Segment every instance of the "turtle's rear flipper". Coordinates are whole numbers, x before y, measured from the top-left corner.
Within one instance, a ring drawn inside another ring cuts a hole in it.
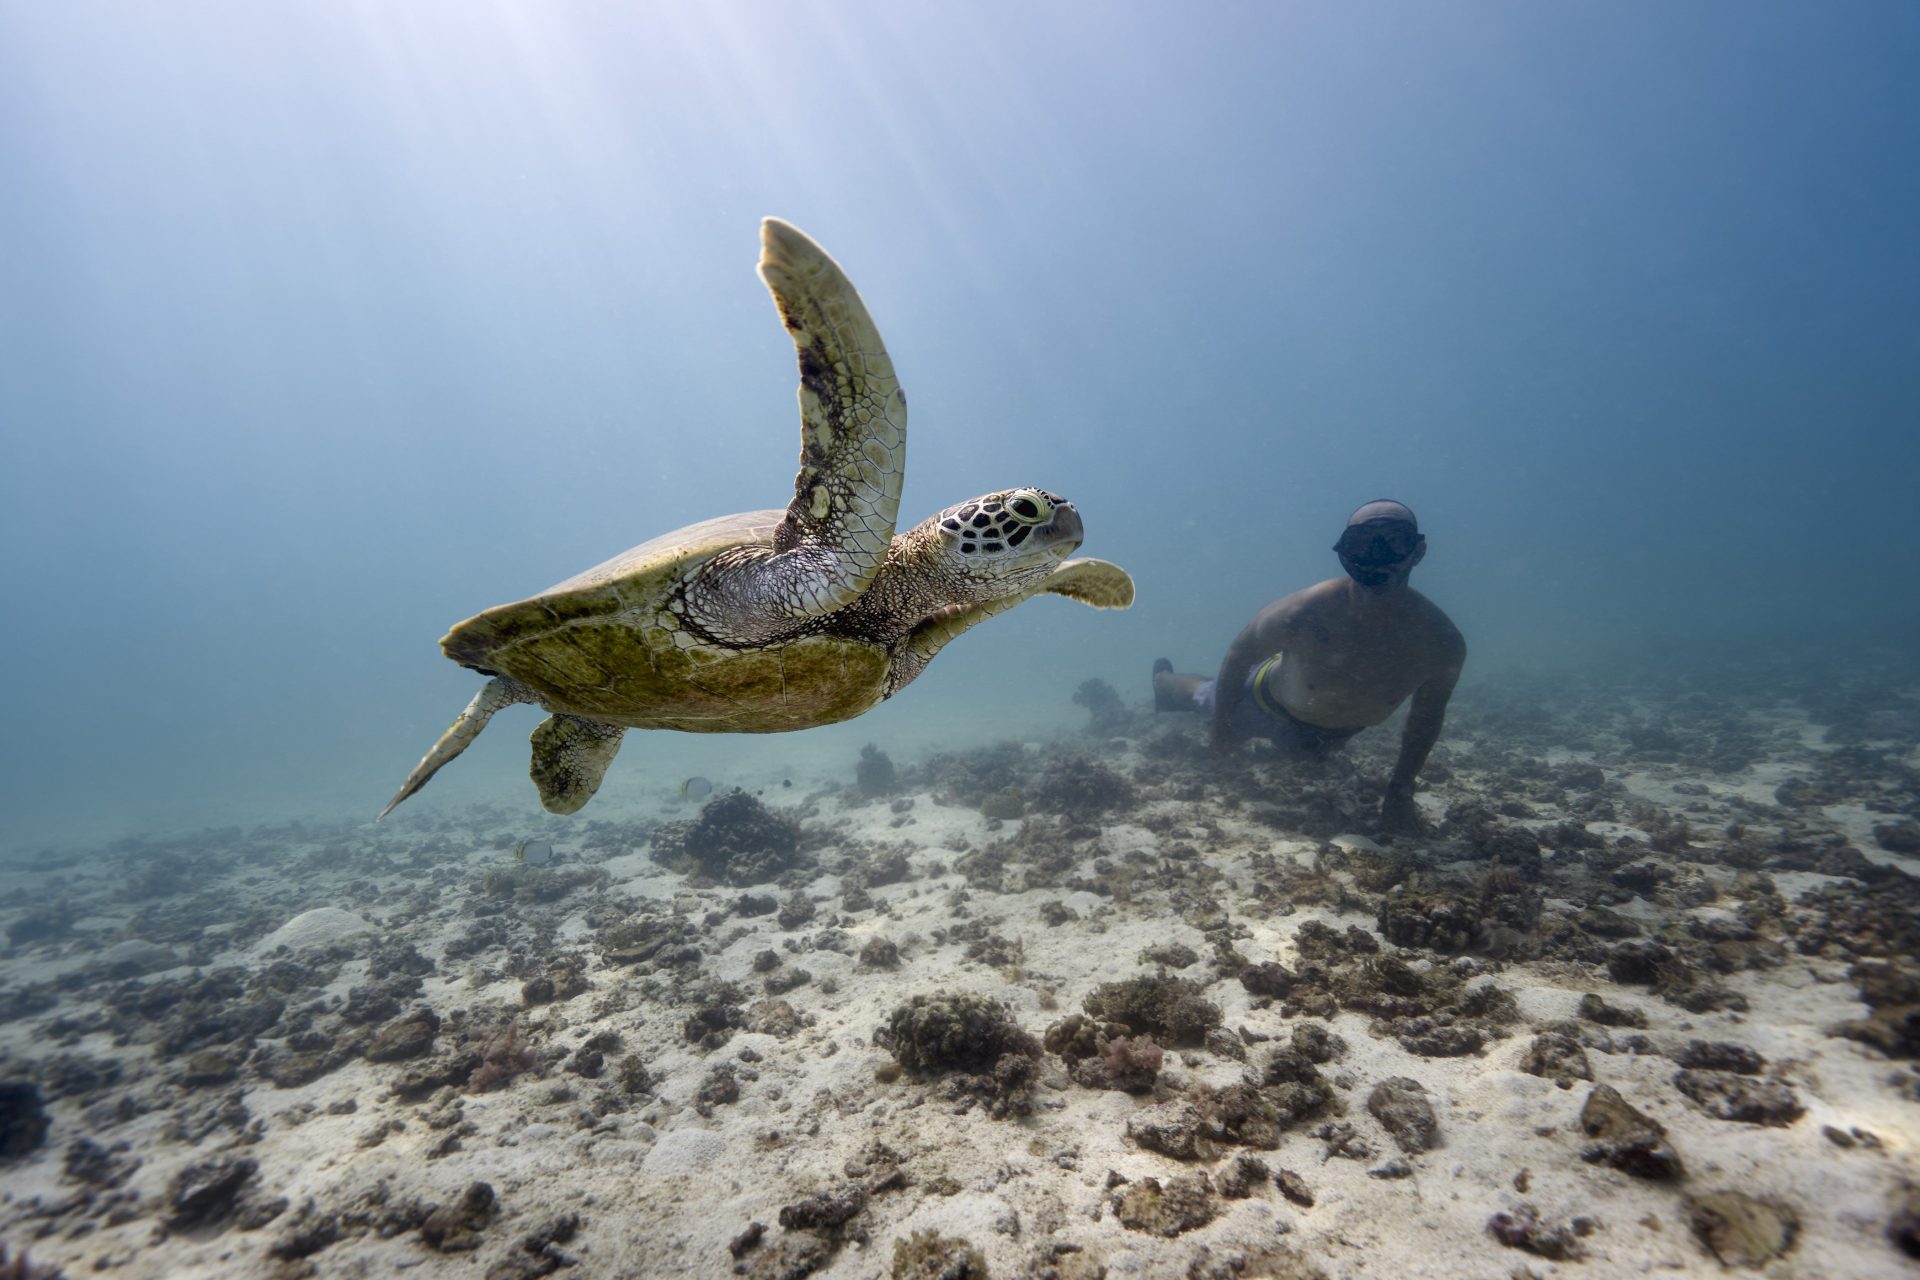
[[[553,715],[541,723],[531,735],[532,754],[530,776],[539,789],[544,807],[554,814],[572,814],[582,808],[596,793],[607,769],[619,750],[624,728],[570,715]]]
[[[505,706],[536,700],[530,690],[503,677],[495,677],[486,684],[408,776],[401,788],[377,817],[376,821],[388,815],[398,805],[421,789],[439,769],[463,752],[482,731],[494,713]]]

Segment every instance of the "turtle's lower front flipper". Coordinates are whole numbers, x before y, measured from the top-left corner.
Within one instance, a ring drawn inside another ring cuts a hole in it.
[[[916,627],[894,652],[886,696],[890,697],[917,677],[944,646],[974,626],[1039,594],[1058,594],[1098,609],[1127,609],[1133,604],[1136,587],[1125,569],[1095,557],[1065,560],[1027,589],[976,604],[941,609]]]
[[[538,787],[544,807],[552,813],[565,815],[577,812],[594,796],[620,746],[624,728],[572,715],[553,715],[541,723],[531,735],[532,756],[529,775]]]
[[[385,818],[398,805],[421,789],[439,769],[463,752],[482,731],[494,713],[504,707],[518,703],[537,701],[531,690],[503,677],[496,677],[486,684],[408,776],[400,789],[375,820]]]

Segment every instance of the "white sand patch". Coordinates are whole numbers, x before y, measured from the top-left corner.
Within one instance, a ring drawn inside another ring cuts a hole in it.
[[[707,1170],[725,1155],[728,1145],[726,1138],[719,1133],[697,1128],[680,1128],[661,1135],[642,1159],[640,1165],[643,1172],[662,1177],[689,1177]]]

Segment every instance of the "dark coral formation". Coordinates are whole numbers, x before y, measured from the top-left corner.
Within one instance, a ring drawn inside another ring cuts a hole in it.
[[[1098,736],[1124,732],[1131,718],[1124,702],[1111,685],[1096,676],[1082,682],[1072,696],[1073,703],[1086,709],[1089,714],[1088,731]]]
[[[897,772],[891,758],[872,743],[863,745],[856,767],[856,791],[860,796],[870,799],[890,794],[896,790],[898,785]]]
[[[1439,1121],[1423,1085],[1409,1077],[1393,1077],[1378,1084],[1368,1097],[1367,1108],[1405,1153],[1416,1154],[1428,1150],[1438,1143]]]
[[[1602,1163],[1639,1177],[1657,1180],[1677,1179],[1685,1172],[1681,1160],[1667,1140],[1665,1127],[1629,1104],[1618,1090],[1608,1084],[1594,1085],[1580,1114],[1581,1131],[1592,1141],[1581,1153],[1581,1158],[1591,1163]]]
[[[1113,1211],[1117,1220],[1129,1230],[1170,1238],[1206,1225],[1220,1212],[1218,1198],[1206,1174],[1192,1173],[1169,1178],[1164,1184],[1157,1179],[1149,1177],[1125,1184],[1113,1195]]]
[[[710,799],[693,822],[666,824],[653,835],[651,857],[657,862],[683,872],[696,873],[717,882],[738,886],[759,884],[774,879],[797,864],[800,855],[798,823],[770,809],[753,796],[738,790]]]
[[[1397,956],[1370,951],[1344,940],[1332,966],[1310,965],[1289,988],[1285,1011],[1328,1015],[1340,1008],[1373,1014],[1372,1034],[1394,1037],[1410,1052],[1429,1058],[1477,1055],[1519,1018],[1511,995],[1494,982],[1474,983],[1480,971],[1470,959],[1419,971]]]
[[[934,754],[916,769],[907,770],[902,782],[930,791],[936,802],[979,809],[992,797],[1013,794],[1014,816],[1019,816],[1021,788],[1032,779],[1035,763],[1019,742],[1005,741],[968,752]]]
[[[1604,1026],[1644,1028],[1649,1024],[1644,1011],[1614,1005],[1596,994],[1589,993],[1582,996],[1578,1009],[1580,1017]]]
[[[1863,960],[1849,971],[1861,1000],[1870,1008],[1869,1017],[1842,1021],[1833,1028],[1834,1033],[1873,1046],[1889,1056],[1910,1059],[1920,1058],[1920,964],[1909,958],[1902,960]]]
[[[165,1221],[174,1231],[205,1227],[232,1214],[242,1191],[258,1172],[258,1162],[248,1157],[198,1163],[180,1170],[170,1181],[166,1196],[170,1212]]]
[[[1737,1074],[1753,1076],[1760,1075],[1766,1068],[1766,1059],[1750,1047],[1727,1041],[1706,1041],[1695,1039],[1689,1041],[1674,1060],[1683,1068],[1732,1072]]]
[[[1886,1229],[1887,1238],[1894,1247],[1910,1258],[1920,1259],[1920,1186],[1908,1185],[1902,1188]]]
[[[466,1186],[457,1202],[430,1208],[418,1228],[424,1243],[439,1252],[464,1252],[477,1248],[481,1241],[481,1233],[496,1214],[496,1198],[493,1188],[487,1182],[475,1181]]]
[[[1488,1221],[1488,1231],[1505,1246],[1521,1249],[1552,1260],[1564,1261],[1577,1260],[1585,1255],[1580,1243],[1580,1231],[1577,1225],[1551,1223],[1542,1218],[1535,1206],[1523,1203],[1511,1211],[1497,1212]]]
[[[1520,1069],[1534,1075],[1552,1079],[1560,1088],[1571,1088],[1574,1080],[1593,1080],[1592,1069],[1582,1045],[1575,1037],[1563,1033],[1546,1032],[1536,1036],[1520,1062]]]
[[[1725,1071],[1683,1069],[1674,1076],[1673,1085],[1708,1114],[1722,1120],[1785,1127],[1797,1120],[1806,1110],[1791,1087],[1779,1081],[1754,1079]]]
[[[1126,778],[1107,765],[1078,756],[1068,756],[1050,762],[1025,790],[1028,808],[1042,812],[1061,814],[1074,819],[1084,820],[1131,809],[1137,802],[1135,788]]]
[[[989,1274],[984,1256],[976,1246],[964,1239],[944,1236],[936,1231],[914,1231],[910,1237],[895,1240],[889,1273],[890,1280],[988,1280]]]
[[[1095,1018],[1150,1035],[1169,1045],[1198,1044],[1221,1020],[1220,1008],[1203,997],[1201,985],[1191,980],[1164,975],[1138,977],[1123,981],[1102,984],[1082,1000],[1084,1010]]]
[[[14,1160],[28,1155],[44,1144],[51,1123],[39,1085],[29,1081],[0,1082],[0,1160]]]
[[[1137,1093],[1151,1092],[1165,1058],[1164,1049],[1147,1033],[1133,1033],[1125,1025],[1099,1022],[1078,1012],[1049,1026],[1043,1041],[1045,1049],[1067,1061],[1070,1077],[1085,1087]]]
[[[467,1078],[466,1087],[469,1092],[479,1094],[505,1087],[521,1075],[534,1069],[538,1062],[538,1056],[526,1039],[517,1020],[509,1019],[475,1037],[479,1043],[479,1061]]]
[[[1239,1081],[1219,1088],[1192,1086],[1183,1098],[1163,1103],[1134,1114],[1127,1123],[1127,1135],[1142,1147],[1182,1160],[1213,1160],[1229,1145],[1268,1150],[1278,1149],[1286,1129],[1323,1113],[1332,1101],[1333,1089],[1308,1057],[1297,1048],[1276,1048],[1261,1062],[1248,1068]],[[1075,1079],[1084,1081],[1080,1067],[1088,1058],[1075,1063]]]
[[[989,1068],[1000,1056],[1010,1053],[1033,1057],[1041,1051],[1036,1039],[1021,1029],[1004,1004],[986,997],[960,992],[915,996],[910,1003],[895,1009],[886,1028],[875,1033],[875,1042],[888,1050],[909,1071],[932,1072]]]
[[[1472,882],[1452,887],[1432,887],[1411,880],[1381,897],[1375,919],[1383,938],[1395,945],[1452,953],[1475,949],[1509,949],[1535,927],[1541,914],[1541,894],[1520,872],[1496,863]]]
[[[986,997],[961,992],[915,996],[911,1002],[895,1009],[886,1026],[874,1032],[874,1043],[889,1050],[901,1067],[920,1074],[949,1074],[948,1089],[954,1096],[984,1099],[992,1116],[1025,1115],[1032,1111],[1037,1058],[1041,1052],[1040,1042],[1020,1028],[1005,1005]]]

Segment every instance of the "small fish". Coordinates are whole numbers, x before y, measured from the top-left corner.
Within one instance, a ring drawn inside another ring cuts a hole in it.
[[[520,843],[514,850],[514,858],[530,866],[538,867],[547,865],[554,860],[555,853],[551,843],[541,840],[528,840]]]
[[[703,798],[711,793],[713,789],[712,783],[704,777],[696,775],[688,778],[680,784],[679,793],[684,798],[697,800]]]
[[[1363,835],[1344,833],[1332,837],[1328,843],[1348,853],[1377,853],[1382,852],[1381,846],[1373,840]]]

